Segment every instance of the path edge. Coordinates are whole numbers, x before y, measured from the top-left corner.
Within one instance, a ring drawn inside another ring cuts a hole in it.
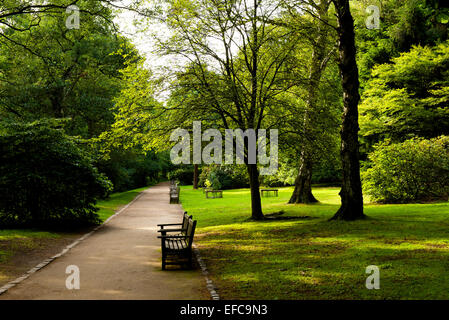
[[[117,216],[124,211],[131,205],[141,197],[147,189],[143,190],[134,199],[112,215],[101,224],[92,229],[91,231],[85,234],[70,244],[65,247],[62,251],[55,255],[42,261],[42,262],[37,265],[29,270],[19,277],[7,283],[0,288],[0,296],[5,293],[10,289],[22,282],[38,271],[49,265],[52,261],[65,255],[68,251],[76,246],[80,243],[88,238],[93,234],[100,229],[105,225],[112,219]]]
[[[209,293],[211,296],[212,300],[220,300],[220,297],[217,291],[218,291],[212,280],[209,277],[209,272],[204,261],[202,259],[199,249],[195,243],[192,244],[192,245],[195,256],[198,263],[201,269],[203,275],[206,281],[206,288],[208,289]]]

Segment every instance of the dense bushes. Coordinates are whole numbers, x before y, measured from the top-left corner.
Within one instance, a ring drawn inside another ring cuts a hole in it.
[[[170,180],[176,180],[182,185],[189,185],[193,184],[193,173],[194,169],[192,165],[188,165],[190,166],[180,167],[168,172],[167,177]]]
[[[376,147],[374,152],[369,155],[371,162],[371,167],[366,169],[362,174],[365,192],[370,195],[373,200],[381,202],[400,203],[428,200],[443,198],[447,199],[449,191],[449,136],[442,136],[431,140],[417,139],[413,139],[397,144],[382,143]]]
[[[99,222],[95,206],[96,199],[107,195],[112,186],[108,179],[93,166],[90,157],[76,145],[76,140],[65,135],[63,131],[43,122],[36,122],[31,124],[17,124],[0,127],[0,227],[11,226],[38,226],[65,225],[72,226],[90,224],[95,224]]]
[[[246,167],[245,165],[212,165],[203,167],[201,173],[199,177],[199,186],[209,186],[215,189],[224,189],[243,188],[249,186],[249,180]]]
[[[168,155],[164,153],[156,153],[151,151],[144,155],[132,149],[130,150],[113,150],[109,152],[107,159],[101,158],[101,156],[97,156],[96,164],[100,172],[104,173],[112,182],[114,186],[114,192],[120,192],[151,185],[166,179],[167,170],[170,166],[170,160]]]

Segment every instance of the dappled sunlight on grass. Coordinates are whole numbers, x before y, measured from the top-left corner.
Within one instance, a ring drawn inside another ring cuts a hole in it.
[[[449,215],[449,202],[438,203],[395,205],[365,204],[367,219],[353,222],[328,221],[339,207],[339,188],[315,188],[314,195],[322,202],[311,205],[287,205],[292,188],[280,188],[279,197],[262,198],[264,214],[283,211],[282,217],[304,217],[296,220],[268,220],[257,222],[250,220],[250,190],[224,191],[224,199],[205,199],[205,195],[188,187],[183,187],[180,198],[184,208],[198,220],[198,235],[197,242],[203,252],[203,256],[223,298],[234,299],[449,299]],[[365,270],[368,265],[377,265],[381,271],[381,290],[366,290],[365,285],[366,275]]]

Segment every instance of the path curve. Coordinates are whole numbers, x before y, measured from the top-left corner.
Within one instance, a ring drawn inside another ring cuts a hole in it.
[[[200,270],[161,270],[161,262],[160,241],[157,237],[157,224],[179,222],[181,218],[182,209],[181,205],[169,204],[169,183],[161,183],[144,191],[142,195],[122,212],[85,240],[65,254],[0,296],[0,300],[15,299],[145,299],[167,300],[182,299],[211,299],[205,287],[205,281]],[[68,276],[65,272],[68,265],[75,265],[79,267],[80,273],[80,290],[67,290],[65,283]]]

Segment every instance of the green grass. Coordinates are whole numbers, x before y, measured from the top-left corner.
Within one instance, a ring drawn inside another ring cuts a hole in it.
[[[390,205],[364,204],[368,219],[354,222],[327,221],[339,207],[338,188],[314,188],[314,195],[320,200],[320,204],[306,205],[286,205],[293,188],[279,188],[279,197],[262,198],[264,214],[285,211],[284,216],[297,217],[297,220],[281,220],[254,222],[250,220],[250,195],[248,189],[223,191],[223,199],[206,199],[201,190],[193,190],[191,186],[182,187],[181,200],[183,207],[198,220],[197,243],[223,298],[230,299],[449,299],[449,203]],[[368,290],[365,286],[367,275],[365,271],[368,265],[377,265],[380,269],[380,290]]]
[[[120,207],[125,205],[132,201],[139,193],[148,188],[149,187],[140,188],[128,191],[117,193],[112,194],[108,199],[97,202],[97,206],[100,210],[97,212],[103,222],[104,221],[115,213]]]

